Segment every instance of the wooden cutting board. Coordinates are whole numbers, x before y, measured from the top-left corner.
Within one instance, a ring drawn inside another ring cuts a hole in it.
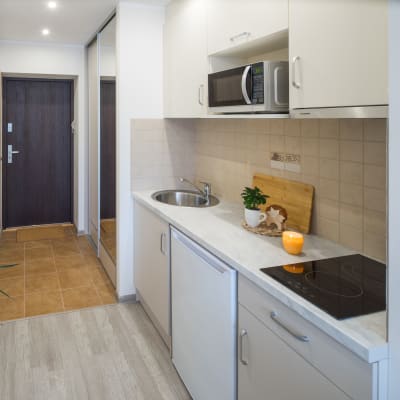
[[[255,174],[253,177],[253,187],[257,186],[263,193],[270,196],[267,200],[267,204],[260,207],[263,211],[270,205],[276,204],[285,208],[288,214],[288,219],[286,223],[287,229],[292,229],[304,233],[310,233],[314,188],[312,185],[306,184],[299,182],[262,174]]]

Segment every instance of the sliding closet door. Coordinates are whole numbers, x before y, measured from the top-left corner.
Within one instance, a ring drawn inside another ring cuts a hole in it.
[[[89,108],[88,112],[89,116],[89,227],[90,235],[95,245],[98,246],[99,238],[99,111],[100,107],[99,94],[100,90],[99,69],[99,59],[98,42],[96,37],[88,47],[88,100]]]

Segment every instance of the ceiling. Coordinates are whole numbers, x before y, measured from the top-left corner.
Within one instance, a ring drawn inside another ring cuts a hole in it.
[[[81,45],[86,44],[89,40],[110,15],[116,6],[117,0],[55,0],[58,6],[54,9],[50,9],[47,5],[49,1],[43,0],[0,0],[0,40],[57,43]],[[44,28],[50,29],[50,34],[44,37],[41,32]]]

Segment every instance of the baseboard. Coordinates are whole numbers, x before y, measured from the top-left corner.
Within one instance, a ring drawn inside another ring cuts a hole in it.
[[[130,294],[132,295],[119,296],[118,298],[118,302],[121,303],[136,303],[138,302],[136,294]]]

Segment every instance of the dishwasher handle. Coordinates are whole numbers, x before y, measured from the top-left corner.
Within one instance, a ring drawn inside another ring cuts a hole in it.
[[[192,251],[204,261],[211,267],[215,270],[222,274],[226,272],[231,272],[233,268],[231,268],[223,262],[211,254],[196,243],[175,229],[171,228],[173,238],[180,242],[185,246]]]

